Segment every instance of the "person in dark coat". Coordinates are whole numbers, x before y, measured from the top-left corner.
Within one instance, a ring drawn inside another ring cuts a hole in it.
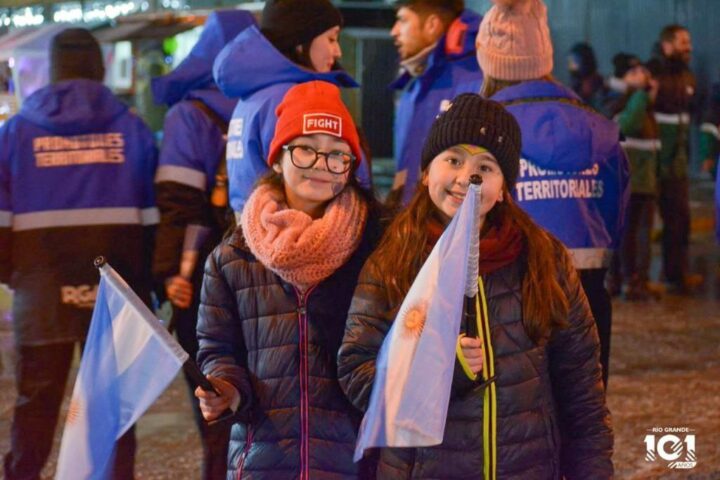
[[[161,214],[153,261],[153,273],[161,297],[169,300],[173,306],[172,326],[182,347],[193,359],[199,349],[196,335],[197,313],[204,261],[209,252],[219,243],[230,222],[227,189],[227,175],[225,156],[227,126],[237,101],[226,97],[219,91],[212,77],[213,61],[222,48],[245,28],[255,23],[251,13],[240,10],[219,10],[208,15],[202,34],[190,53],[173,72],[153,80],[154,102],[168,105],[170,109],[165,117],[163,140],[156,177],[157,203]],[[200,432],[203,450],[202,479],[207,480],[225,478],[230,429],[227,423],[206,425],[193,393],[196,385],[186,377],[190,390],[193,412]],[[193,232],[204,232],[193,241]]]
[[[510,192],[518,176],[521,138],[518,122],[499,104],[474,94],[462,94],[453,100],[449,109],[435,121],[426,140],[422,156],[423,177],[408,208],[397,216],[363,269],[350,309],[345,333],[338,357],[338,374],[342,388],[356,407],[366,409],[372,391],[378,353],[403,299],[429,252],[461,205],[473,174],[482,177],[482,199],[480,204],[479,305],[473,309],[474,321],[461,323],[458,340],[457,357],[444,436],[441,445],[419,448],[382,448],[377,473],[380,479],[483,478],[516,479],[612,479],[613,435],[602,382],[598,334],[579,279],[564,245],[535,223],[515,202]]]
[[[60,31],[51,41],[51,84],[27,97],[20,112],[0,128],[0,283],[6,283],[14,290],[13,319],[17,358],[15,374],[17,393],[10,436],[10,451],[4,457],[4,479],[39,479],[53,445],[53,439],[76,346],[84,344],[96,298],[99,276],[92,260],[102,254],[144,301],[150,301],[150,264],[153,237],[158,218],[152,182],[157,164],[157,150],[150,129],[101,83],[105,72],[100,45],[88,30],[73,28]],[[109,478],[132,479],[136,446],[134,428],[119,438]]]
[[[206,263],[197,331],[199,343],[198,363],[219,392],[220,396],[197,389],[201,410],[208,421],[216,419],[228,408],[236,414],[231,436],[228,478],[277,479],[333,479],[358,478],[361,466],[351,461],[361,414],[346,400],[337,381],[336,360],[353,291],[361,268],[379,238],[378,213],[372,195],[362,189],[356,176],[361,155],[360,142],[351,116],[341,100],[338,87],[328,82],[313,81],[290,87],[277,109],[277,123],[267,159],[272,171],[258,183],[244,207],[240,224],[231,237],[214,250]]]
[[[695,112],[697,81],[689,66],[692,52],[692,42],[690,33],[686,27],[679,25],[667,25],[660,34],[658,55],[648,61],[647,66],[653,76],[659,83],[654,111],[659,130],[661,145],[658,157],[658,206],[663,225],[661,241],[662,249],[662,275],[671,293],[690,294],[704,282],[702,274],[690,272],[689,247],[691,219],[689,193],[690,121]]]

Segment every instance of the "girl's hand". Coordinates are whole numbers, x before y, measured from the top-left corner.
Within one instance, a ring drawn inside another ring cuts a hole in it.
[[[193,285],[186,279],[178,275],[169,278],[166,280],[165,285],[166,294],[169,301],[175,306],[179,308],[189,308],[192,300],[193,290]]]
[[[237,389],[230,383],[222,379],[210,376],[206,376],[211,383],[220,394],[220,397],[213,392],[206,391],[199,387],[196,388],[194,394],[199,400],[199,407],[206,421],[211,421],[217,418],[229,408],[233,411],[236,411],[240,404],[240,395]]]
[[[470,369],[476,375],[482,371],[483,363],[483,353],[482,342],[479,338],[467,337],[462,337],[460,340],[460,347]]]

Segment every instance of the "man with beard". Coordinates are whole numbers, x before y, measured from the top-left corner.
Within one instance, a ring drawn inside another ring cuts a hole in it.
[[[661,31],[659,45],[659,56],[648,62],[648,68],[660,84],[655,105],[655,115],[658,125],[662,144],[659,156],[659,209],[663,222],[662,245],[663,275],[671,290],[677,293],[688,293],[702,282],[702,276],[690,274],[688,252],[690,224],[688,166],[689,156],[689,133],[690,113],[696,85],[695,77],[689,68],[692,45],[689,31],[681,25],[668,25]]]

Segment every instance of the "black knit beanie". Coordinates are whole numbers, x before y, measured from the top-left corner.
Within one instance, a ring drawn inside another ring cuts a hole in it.
[[[468,144],[485,148],[496,158],[509,189],[513,188],[519,172],[519,162],[521,150],[521,132],[517,121],[502,105],[494,101],[485,99],[477,94],[466,93],[458,96],[453,100],[448,110],[442,113],[436,118],[424,143],[421,160],[422,169],[425,170],[436,156],[447,149],[460,144]]]
[[[95,38],[88,30],[81,28],[70,28],[62,31],[53,37],[51,45],[50,66],[50,78],[52,83],[64,80],[83,78],[99,81],[103,80],[105,72],[102,53],[99,44]]]
[[[322,33],[336,26],[342,26],[343,20],[340,11],[328,0],[267,0],[262,14],[261,25],[261,31],[278,50],[285,54],[297,46],[308,43]]]

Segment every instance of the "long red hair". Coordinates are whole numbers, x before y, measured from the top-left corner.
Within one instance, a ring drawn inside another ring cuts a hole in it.
[[[536,224],[514,201],[507,188],[503,187],[504,202],[498,202],[488,214],[481,235],[492,225],[501,225],[505,222],[512,222],[522,233],[525,245],[521,254],[525,265],[522,281],[522,301],[523,323],[528,336],[537,343],[548,337],[553,328],[566,326],[569,303],[561,282],[569,266],[570,259],[563,245],[550,234]],[[382,282],[386,286],[390,304],[397,306],[405,296],[428,254],[426,246],[428,239],[428,219],[432,216],[440,217],[440,213],[433,203],[426,186],[420,184],[408,207],[397,215],[386,231],[372,258],[379,269]]]

